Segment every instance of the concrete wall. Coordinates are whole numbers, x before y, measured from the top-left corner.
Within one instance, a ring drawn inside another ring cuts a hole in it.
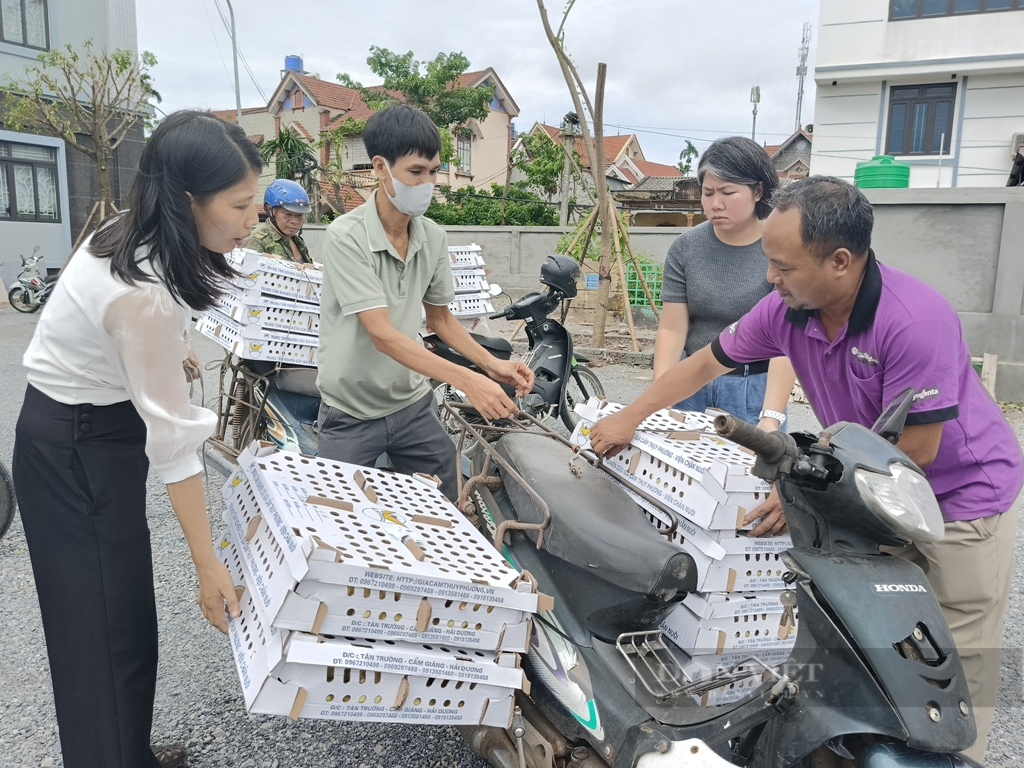
[[[1024,188],[969,189],[911,189],[865,190],[875,209],[874,249],[879,259],[916,276],[940,290],[959,313],[971,354],[991,353],[1000,356],[996,391],[1000,399],[1024,402],[1024,235]],[[538,288],[539,267],[567,230],[557,227],[511,228],[448,227],[450,244],[480,244],[493,280],[515,296]],[[630,236],[635,252],[650,255],[656,263],[663,263],[669,247],[681,228],[633,228]],[[310,225],[303,231],[314,258],[319,258],[324,228]]]

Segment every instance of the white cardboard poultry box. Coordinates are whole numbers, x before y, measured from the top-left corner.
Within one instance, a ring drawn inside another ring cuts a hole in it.
[[[783,615],[781,604],[777,605],[778,611],[770,613],[748,614],[703,618],[694,614],[686,604],[679,604],[662,622],[661,629],[672,641],[691,656],[721,654],[728,650],[745,650],[791,648],[795,641],[796,627],[783,627],[782,621]]]
[[[213,340],[232,353],[244,359],[283,362],[307,366],[316,366],[318,358],[318,337],[295,334],[288,336],[288,340],[273,338],[258,339],[244,338],[237,323],[216,312],[207,312],[200,315],[196,325],[197,331]]]
[[[351,721],[397,722],[427,724],[467,724],[506,727],[510,724],[514,705],[514,689],[497,685],[391,671],[370,671],[343,665],[315,666],[290,661],[287,650],[296,635],[262,625],[241,571],[240,557],[226,538],[222,544],[221,555],[240,588],[241,617],[229,621],[229,637],[247,711],[258,714]],[[507,674],[522,671],[505,668]]]
[[[449,257],[451,262],[452,270],[483,267],[485,263],[481,254],[482,250],[481,246],[474,244],[463,246],[448,246]]]
[[[690,432],[694,439],[671,439],[647,435],[638,431],[627,448],[615,455],[606,457],[605,464],[627,484],[645,493],[663,507],[705,529],[729,531],[730,535],[711,534],[717,540],[735,535],[735,531],[744,527],[743,518],[767,498],[770,487],[758,478],[744,473],[753,466],[751,457],[731,446],[718,444],[716,439]],[[614,403],[599,411],[589,405],[578,405],[575,410],[582,417],[573,434],[573,441],[582,447],[589,447],[589,433],[598,419],[618,409]],[[669,413],[688,416],[697,415],[684,412],[660,412],[643,423],[641,427],[659,420],[673,420]],[[743,490],[734,490],[733,486],[742,486]]]
[[[320,312],[318,306],[290,300],[265,296],[260,304],[246,303],[233,294],[228,293],[220,297],[217,310],[240,324],[262,330],[298,333],[315,336],[319,334]]]
[[[776,669],[788,659],[791,651],[787,649],[762,649],[753,651],[710,656],[694,656],[682,667],[688,678],[695,681],[709,678],[712,674],[735,667],[737,671],[750,671],[750,676],[720,686],[693,697],[696,702],[703,707],[713,706],[732,703],[746,697],[765,682],[772,679],[772,675],[756,662],[748,661],[751,656],[755,656],[770,667]]]
[[[362,467],[253,445],[238,456],[239,467],[253,489],[260,512],[288,557],[311,545],[310,555],[304,558],[309,577],[320,582],[498,606],[535,613],[538,603],[536,584],[509,566],[494,547],[438,490],[434,479]],[[306,572],[294,572],[296,579],[306,576]]]
[[[251,266],[251,257],[247,257],[236,264],[233,260],[233,255],[228,255],[228,261],[241,273],[230,281],[233,287],[230,292],[234,294],[247,303],[259,303],[264,295],[287,298],[306,303],[319,304],[321,299],[323,275],[318,266],[303,267],[282,260],[259,256],[255,268]]]
[[[308,572],[307,560],[314,546],[311,539],[300,539],[298,548],[288,553],[290,562],[259,511],[254,492],[241,473],[237,472],[224,487],[225,507],[224,519],[238,547],[247,582],[251,585],[257,609],[264,624],[295,631],[457,645],[474,649],[524,651],[528,649],[531,624],[529,612],[480,603],[422,596],[411,592],[397,592],[325,583],[294,574]]]

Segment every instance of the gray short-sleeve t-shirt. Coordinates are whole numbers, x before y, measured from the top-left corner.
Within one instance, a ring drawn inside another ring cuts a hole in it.
[[[689,326],[685,348],[686,355],[692,354],[717,338],[723,329],[746,313],[773,289],[766,277],[768,263],[759,241],[745,246],[731,246],[719,241],[710,222],[705,222],[679,236],[670,246],[665,263],[661,296],[663,302],[688,304]]]
[[[406,260],[402,260],[388,241],[376,210],[376,192],[362,205],[331,223],[326,230],[323,252],[324,282],[321,305],[318,388],[325,403],[361,420],[380,419],[414,403],[429,392],[428,379],[377,350],[357,315],[370,309],[387,308],[393,326],[408,337],[417,339],[423,316],[423,303],[442,306],[455,300],[446,233],[432,221],[416,216],[410,220],[410,241]]]

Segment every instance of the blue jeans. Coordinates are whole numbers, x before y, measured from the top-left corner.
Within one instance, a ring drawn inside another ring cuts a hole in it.
[[[749,423],[757,425],[763,405],[768,373],[745,375],[722,375],[712,381],[693,395],[674,405],[675,409],[703,412],[710,407],[721,409]]]

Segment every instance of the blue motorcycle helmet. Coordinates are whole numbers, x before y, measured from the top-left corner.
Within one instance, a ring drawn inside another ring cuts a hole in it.
[[[294,181],[285,179],[276,179],[266,189],[264,199],[264,208],[270,210],[277,207],[281,207],[290,212],[295,213],[308,214],[312,211],[308,195],[301,185]]]

